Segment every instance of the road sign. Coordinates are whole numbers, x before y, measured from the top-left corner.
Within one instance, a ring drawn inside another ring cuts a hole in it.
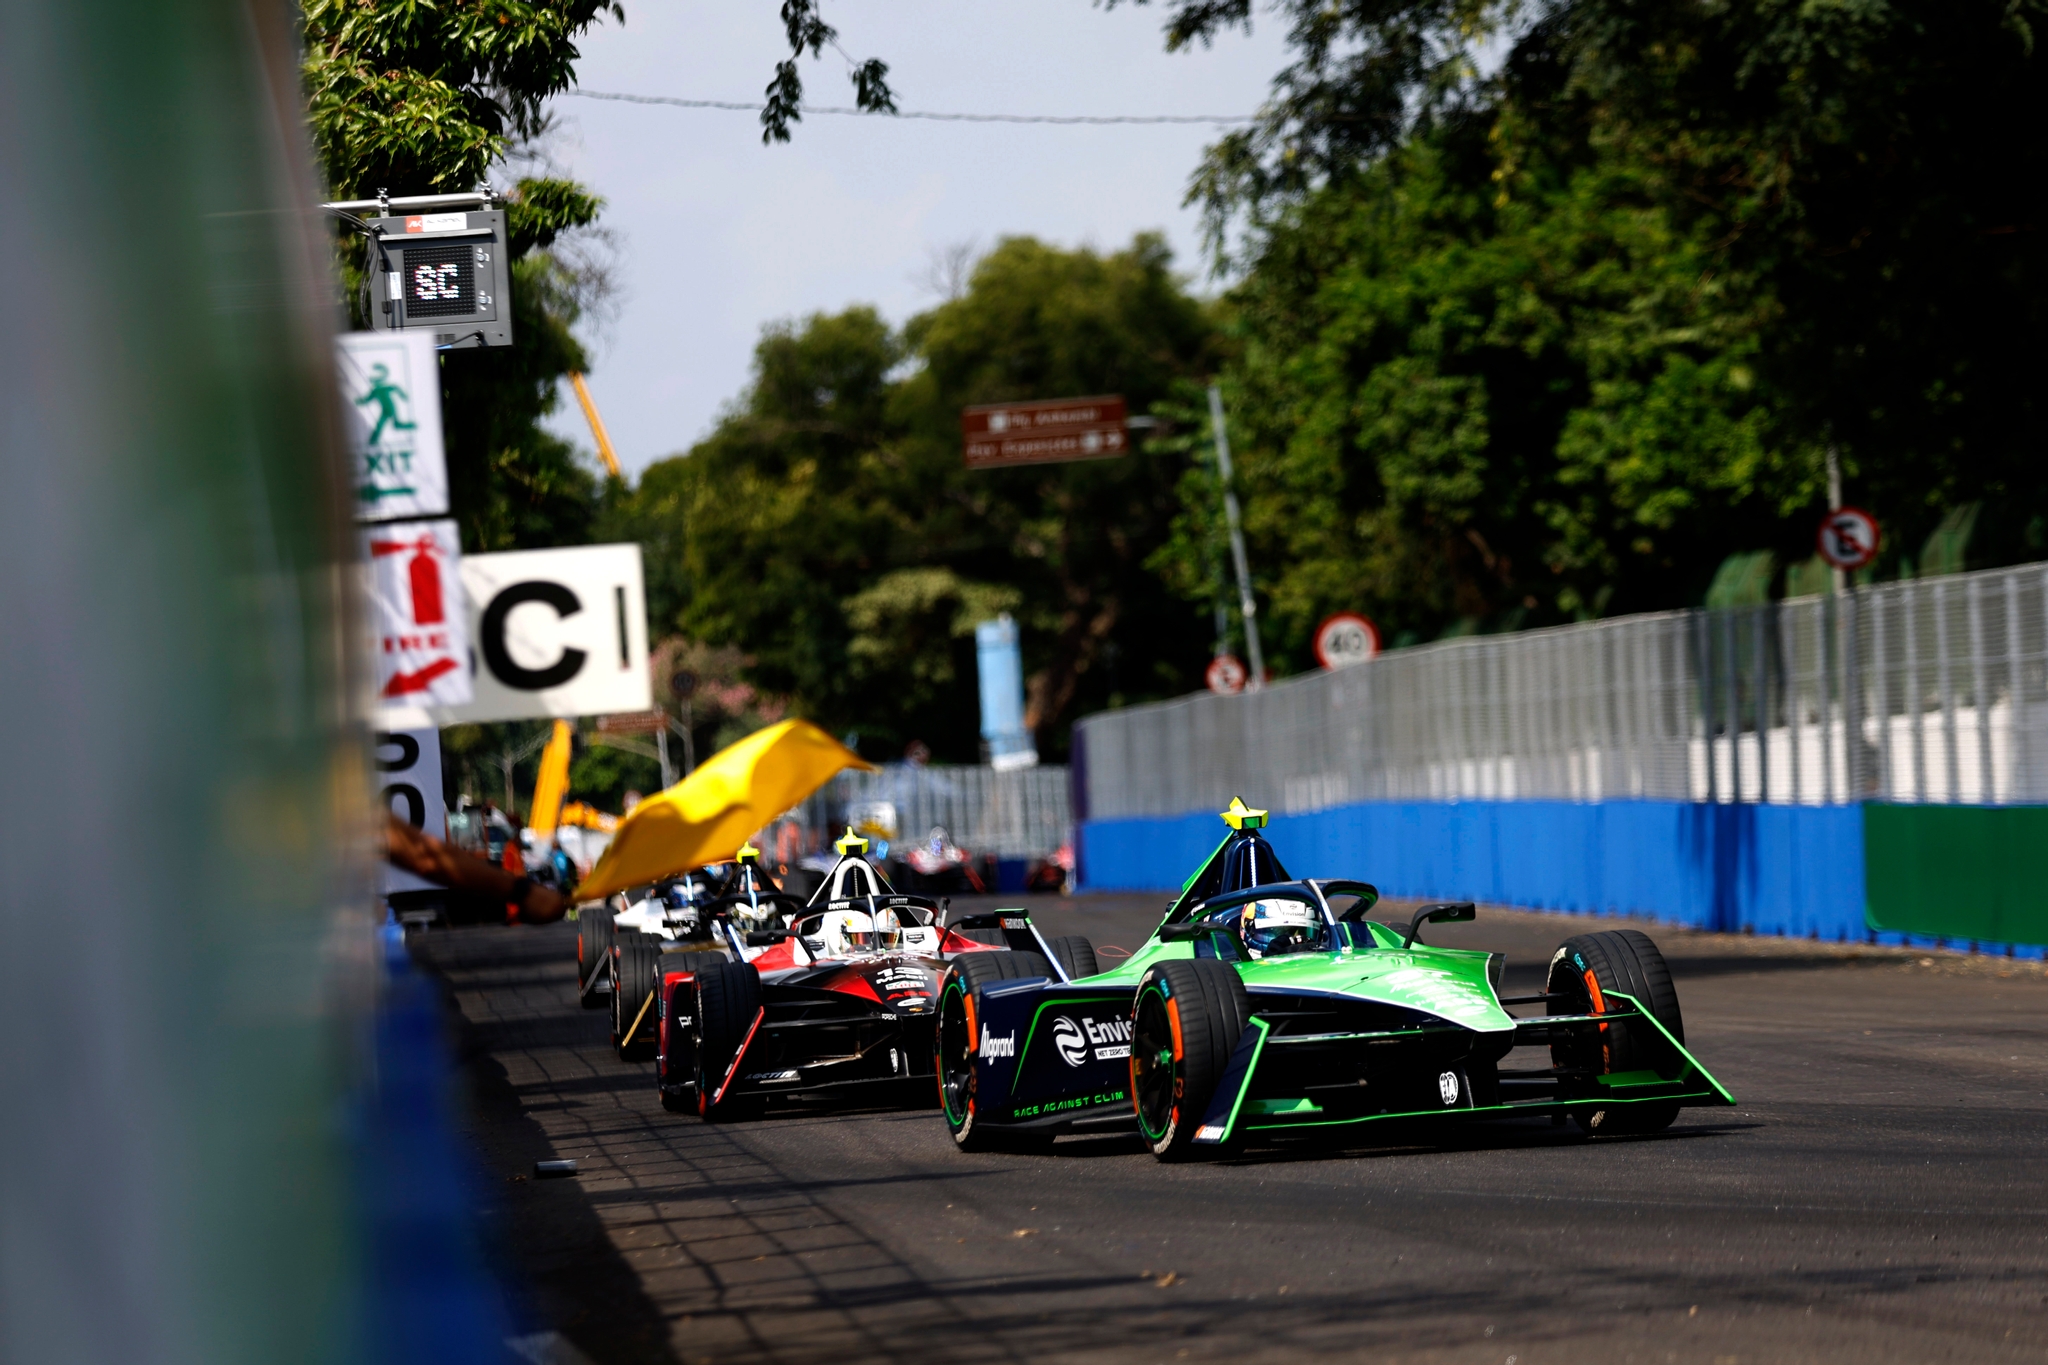
[[[598,716],[595,729],[600,733],[615,734],[654,734],[667,729],[667,714],[659,709]]]
[[[1240,693],[1244,690],[1249,674],[1244,664],[1233,655],[1223,654],[1213,658],[1205,673],[1205,682],[1211,692],[1224,695]]]
[[[364,332],[339,335],[336,340],[345,423],[352,460],[351,498],[358,522],[446,517],[450,511],[440,399],[440,368],[431,337],[420,333]]]
[[[362,529],[361,533],[374,639],[375,683],[380,705],[461,706],[472,700],[469,660],[469,633],[457,524],[444,519]]]
[[[439,732],[435,728],[377,731],[374,736],[373,757],[381,789],[380,799],[396,817],[437,839],[446,839],[446,812],[443,800]],[[387,895],[397,892],[438,889],[436,885],[384,862],[381,866],[381,891]]]
[[[421,331],[436,344],[447,349],[512,345],[509,256],[504,210],[404,214],[370,219],[377,268],[372,274],[372,328],[379,330]]]
[[[457,705],[426,704],[436,725],[652,711],[653,704],[647,657],[647,635],[640,546],[624,544],[472,555],[462,559],[461,576],[466,604],[473,700]]]
[[[1882,541],[1878,522],[1869,512],[1853,507],[1841,507],[1828,513],[1821,524],[1817,537],[1818,550],[1822,557],[1835,568],[1853,570],[1865,567],[1876,559]]]
[[[1325,669],[1333,670],[1369,661],[1378,655],[1381,643],[1378,628],[1367,618],[1354,612],[1339,612],[1325,619],[1318,627],[1314,642],[1316,656]]]
[[[1126,406],[1122,396],[1112,395],[1068,399],[975,406],[963,409],[962,426],[966,466],[971,469],[1114,458],[1127,453]]]

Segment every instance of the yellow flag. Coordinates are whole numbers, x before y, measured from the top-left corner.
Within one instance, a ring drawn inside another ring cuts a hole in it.
[[[760,730],[714,755],[680,783],[640,803],[619,825],[600,861],[574,895],[579,900],[590,900],[733,857],[750,836],[813,793],[839,771],[851,767],[872,771],[873,767],[814,724],[791,719]]]
[[[554,832],[564,798],[567,794],[572,732],[570,722],[557,718],[550,740],[542,752],[528,826],[539,834],[548,835]]]

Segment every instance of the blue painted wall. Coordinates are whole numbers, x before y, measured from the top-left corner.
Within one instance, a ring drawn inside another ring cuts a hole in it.
[[[1460,899],[1579,913],[1636,914],[1701,928],[1841,940],[1866,936],[1861,808],[1619,801],[1594,804],[1530,802],[1364,803],[1275,819],[1267,832],[1282,860],[1296,876],[1359,876],[1393,897]],[[1220,838],[1224,828],[1212,812],[1182,816],[1085,822],[1079,831],[1079,880],[1086,891],[1176,889]]]

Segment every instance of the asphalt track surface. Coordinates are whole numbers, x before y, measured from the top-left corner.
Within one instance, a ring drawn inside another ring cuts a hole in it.
[[[446,981],[470,1094],[467,1130],[487,1204],[480,1217],[524,1331],[557,1331],[599,1365],[629,1362],[1364,1360],[1398,1362],[1922,1362],[2048,1360],[2048,984],[2038,967],[1945,955],[1861,954],[1649,927],[1674,965],[1690,1047],[1741,1101],[1736,1109],[1690,1110],[1663,1136],[1591,1140],[1545,1121],[1355,1136],[1346,1144],[1260,1149],[1232,1162],[1161,1166],[1128,1137],[1062,1139],[1047,1156],[965,1155],[954,1151],[935,1108],[787,1109],[749,1125],[713,1126],[660,1109],[647,1065],[618,1063],[606,1044],[604,1016],[575,1006],[572,927],[440,931],[414,939],[417,956]],[[1509,988],[1533,988],[1562,936],[1615,923],[1487,911],[1433,938],[1507,952]],[[1033,901],[1040,928],[1129,949],[1156,920],[1159,896]],[[558,1156],[581,1163],[572,1180],[530,1180],[532,1162]]]

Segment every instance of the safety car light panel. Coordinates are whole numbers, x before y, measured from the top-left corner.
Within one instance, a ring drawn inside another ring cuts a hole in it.
[[[401,272],[407,317],[414,319],[474,316],[479,310],[477,291],[477,265],[484,248],[468,243],[448,243],[404,248]]]

